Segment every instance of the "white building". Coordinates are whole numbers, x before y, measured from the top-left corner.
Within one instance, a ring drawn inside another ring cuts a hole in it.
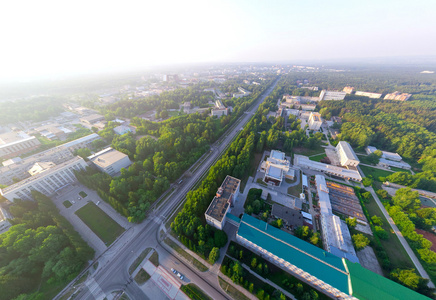
[[[221,186],[218,190],[216,194],[208,208],[205,213],[205,218],[207,223],[212,226],[218,229],[222,230],[225,224],[226,220],[226,215],[234,201],[236,201],[239,193],[240,185],[240,180],[233,177],[227,175]]]
[[[80,121],[87,124],[91,125],[98,122],[105,120],[104,116],[99,114],[93,114],[88,116],[80,118]]]
[[[115,127],[113,130],[116,134],[121,135],[131,132],[132,132],[131,128],[125,125],[122,125]]]
[[[362,179],[360,173],[356,170],[335,166],[314,161],[310,160],[307,156],[299,155],[294,155],[294,165],[295,165],[301,168],[304,168],[321,172],[348,180],[361,181]]]
[[[9,219],[13,219],[12,215],[5,209],[4,208],[0,206],[0,234],[4,233],[4,232],[8,231],[11,226]]]
[[[120,172],[122,168],[128,168],[131,164],[129,157],[125,154],[110,147],[105,149],[88,157],[88,158],[97,168],[106,173],[112,176],[116,175]]]
[[[88,147],[92,142],[101,138],[98,134],[94,133],[78,139],[77,139],[67,143],[63,144],[58,147],[62,147],[67,148],[71,151],[73,151],[79,149]]]
[[[287,178],[293,180],[295,176],[295,170],[290,168],[290,162],[285,157],[285,153],[276,150],[272,150],[269,156],[266,161],[262,162],[261,167],[261,171],[265,172],[264,178],[263,180],[265,183],[277,186],[280,186],[284,178]]]
[[[340,160],[340,164],[343,166],[348,167],[357,167],[357,166],[360,162],[357,156],[352,148],[349,143],[344,141],[340,141],[336,147],[336,150],[338,154]]]
[[[228,115],[228,111],[229,109],[225,107],[221,100],[216,100],[215,102],[215,106],[211,111],[211,116],[215,116],[219,117],[224,115]]]
[[[311,112],[310,114],[308,123],[310,131],[311,130],[318,131],[320,128],[322,124],[322,119],[320,114],[316,112]]]
[[[322,90],[320,94],[319,99],[320,101],[325,100],[344,100],[345,97],[347,93],[346,92],[338,91],[332,91]]]
[[[13,203],[14,198],[19,198],[25,200],[32,200],[31,192],[33,190],[38,191],[47,196],[50,196],[54,195],[56,191],[76,181],[76,178],[73,172],[75,170],[84,170],[87,166],[86,162],[80,157],[74,157],[74,158],[58,165],[46,165],[47,168],[42,169],[33,176],[0,190],[0,194]]]
[[[25,133],[22,131],[18,132],[13,132],[5,133],[0,135],[0,158],[6,159],[18,156],[27,153],[36,149],[41,145],[38,139]]]
[[[385,168],[394,167],[400,168],[403,169],[411,169],[411,166],[407,163],[403,161],[402,162],[402,157],[397,153],[390,152],[386,151],[381,151],[382,155],[379,161],[378,165]],[[368,155],[377,151],[377,148],[372,146],[368,146],[364,149]]]
[[[316,174],[315,179],[320,208],[323,245],[325,250],[339,257],[346,258],[352,262],[359,262],[355,252],[350,233],[346,224],[337,215],[333,215],[330,200],[329,193],[324,176]]]
[[[375,93],[359,91],[356,91],[355,95],[359,96],[363,96],[375,99],[381,98],[382,94],[380,93]]]

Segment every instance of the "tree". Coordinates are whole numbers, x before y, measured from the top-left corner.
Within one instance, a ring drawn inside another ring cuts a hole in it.
[[[405,286],[414,290],[418,288],[418,285],[420,280],[420,276],[417,275],[413,269],[407,269],[403,270],[397,269],[390,274],[393,279]]]
[[[366,187],[370,186],[371,185],[373,181],[372,179],[368,177],[364,177],[362,180],[362,184]]]
[[[376,236],[383,240],[387,240],[389,237],[388,231],[387,233],[383,228],[379,226],[376,226],[374,227]]]
[[[214,264],[218,259],[220,255],[220,251],[219,248],[215,247],[213,247],[209,255],[209,262],[212,264]]]
[[[373,153],[369,154],[366,158],[366,159],[369,163],[373,165],[377,165],[379,162],[380,158],[377,154]]]
[[[283,220],[282,219],[278,219],[277,222],[278,228],[282,228],[283,226]]]
[[[371,217],[372,222],[377,225],[382,226],[383,224],[382,218],[375,215]]]
[[[257,259],[254,257],[253,256],[251,263],[251,267],[254,268],[257,266]]]
[[[360,250],[366,247],[370,243],[369,239],[362,234],[354,234],[352,237],[353,243],[356,249],[356,250]]]
[[[228,240],[227,234],[223,231],[221,230],[217,230],[216,232],[215,230],[214,238],[215,246],[219,248],[221,248],[225,246]]]
[[[414,211],[420,207],[419,193],[416,191],[412,191],[411,188],[401,188],[396,191],[395,195],[392,199],[394,205],[401,207],[404,210],[410,210]]]
[[[387,199],[389,196],[388,192],[386,190],[382,189],[381,190],[377,190],[376,193],[379,197],[383,199]]]
[[[351,217],[347,217],[346,220],[346,224],[351,228],[355,228],[357,224],[357,218]]]

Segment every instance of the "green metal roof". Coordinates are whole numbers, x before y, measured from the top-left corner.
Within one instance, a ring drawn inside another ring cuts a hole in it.
[[[373,299],[394,300],[398,300],[402,299],[406,300],[423,299],[430,299],[418,293],[395,282],[366,269],[359,264],[354,263],[344,260],[349,271],[352,288],[352,296],[362,300]]]
[[[300,239],[251,216],[244,214],[238,231],[238,235],[256,244],[271,253],[277,256],[337,289],[347,294],[350,294],[348,283],[348,274],[341,259],[327,252]]]
[[[226,218],[228,218],[238,223],[242,222],[241,221],[241,219],[235,216],[228,212],[226,215]]]

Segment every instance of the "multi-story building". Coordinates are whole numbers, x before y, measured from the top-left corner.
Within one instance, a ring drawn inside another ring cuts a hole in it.
[[[354,87],[346,86],[345,88],[344,86],[343,92],[345,92],[347,94],[352,94],[354,90]]]
[[[225,107],[221,100],[217,100],[216,99],[215,106],[211,111],[211,115],[213,116],[217,116],[219,117],[224,115],[228,115],[228,108]]]
[[[345,167],[357,167],[357,166],[360,162],[357,156],[352,148],[349,143],[344,141],[340,141],[336,147],[336,150],[338,154],[340,160],[340,164]]]
[[[218,190],[216,194],[208,208],[205,213],[205,218],[207,223],[212,226],[218,229],[222,230],[225,224],[226,220],[226,215],[234,201],[236,201],[239,193],[240,184],[240,180],[233,177],[227,175],[221,186]]]
[[[346,92],[336,91],[332,91],[322,90],[320,94],[319,99],[320,101],[325,100],[344,100],[345,97],[347,93]]]
[[[261,167],[261,171],[265,172],[263,180],[265,183],[277,186],[280,186],[285,177],[286,178],[293,180],[295,176],[295,170],[290,168],[290,162],[285,157],[285,153],[276,150],[272,150],[269,156],[266,161],[262,162]]]
[[[101,138],[98,134],[94,133],[78,139],[77,139],[67,143],[63,144],[60,146],[58,147],[63,147],[68,149],[71,151],[73,151],[79,149],[88,147],[92,142]]]
[[[319,200],[320,212],[320,218],[322,230],[322,236],[324,249],[337,256],[346,258],[352,262],[359,262],[355,252],[350,233],[346,224],[337,216],[332,213],[332,208],[329,195],[329,191],[324,176],[320,175],[315,175],[315,181]]]
[[[311,130],[318,131],[320,128],[322,124],[322,119],[320,114],[316,112],[311,112],[310,116],[309,117],[308,123],[310,131]]]
[[[397,153],[390,152],[386,151],[381,151],[382,155],[379,161],[378,165],[382,167],[388,168],[389,167],[395,167],[405,169],[411,169],[411,166],[407,163],[403,161],[401,156]],[[372,146],[368,146],[364,149],[368,155],[377,151],[377,148]]]
[[[395,93],[387,94],[384,98],[384,100],[392,100],[405,101],[409,100],[409,98],[413,95],[405,93],[401,93],[397,91],[393,92]]]
[[[0,158],[6,159],[18,156],[32,151],[38,148],[40,144],[39,140],[33,136],[30,136],[22,131],[18,132],[13,132],[5,133],[0,135]]]
[[[97,168],[106,173],[112,176],[119,174],[122,168],[126,168],[131,165],[131,161],[127,155],[110,147],[109,147],[93,155],[88,157],[88,158]]]
[[[382,94],[380,93],[365,92],[361,91],[356,91],[355,95],[359,96],[363,96],[375,99],[381,98]]]
[[[12,215],[4,208],[0,206],[0,234],[4,233],[4,232],[8,231],[11,226],[9,219],[13,219]]]
[[[265,222],[245,214],[235,223],[238,229],[236,235],[236,241],[240,244],[273,264],[334,299],[350,299],[354,300],[361,299],[427,299],[426,297],[393,281],[364,268],[358,263],[354,263],[344,258],[340,258],[328,252],[298,238]]]
[[[0,190],[0,194],[7,199],[12,202],[17,198],[25,200],[31,200],[32,198],[31,191],[34,190],[38,191],[47,196],[55,195],[56,191],[76,181],[76,178],[73,172],[75,170],[84,170],[87,166],[86,162],[80,157],[74,157],[74,158],[65,162],[56,165],[52,164],[39,167],[43,168],[33,176]]]

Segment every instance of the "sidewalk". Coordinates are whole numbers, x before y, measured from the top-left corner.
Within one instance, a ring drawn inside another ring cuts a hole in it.
[[[434,283],[430,279],[427,273],[421,264],[413,251],[405,239],[393,220],[388,213],[383,205],[372,187],[366,187],[370,192],[375,200],[380,209],[388,221],[392,228],[395,234],[398,236],[399,240],[408,254],[415,266],[421,276],[422,277],[430,280],[428,284],[429,288],[435,288]]]

